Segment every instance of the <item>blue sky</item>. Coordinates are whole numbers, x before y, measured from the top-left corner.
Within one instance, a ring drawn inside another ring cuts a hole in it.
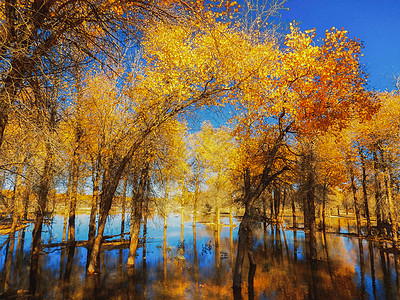
[[[374,90],[392,90],[395,88],[393,78],[394,75],[400,75],[400,0],[289,0],[286,4],[290,11],[282,11],[282,21],[287,24],[295,19],[302,30],[310,29],[315,27],[317,30],[317,37],[323,37],[325,30],[333,26],[337,28],[343,28],[349,31],[349,37],[356,37],[363,41],[365,47],[363,51],[364,55],[361,62],[365,65],[366,71],[370,74],[369,81],[369,89]]]

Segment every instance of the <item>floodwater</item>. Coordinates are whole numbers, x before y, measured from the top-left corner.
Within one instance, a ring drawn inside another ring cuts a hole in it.
[[[156,216],[148,220],[146,238],[137,252],[135,273],[129,272],[126,267],[128,247],[102,251],[100,258],[100,273],[96,276],[85,276],[85,270],[87,251],[85,247],[76,247],[73,257],[68,258],[68,248],[56,247],[44,247],[40,256],[37,280],[37,299],[233,299],[232,288],[232,274],[238,238],[238,221],[223,217],[218,228],[211,222],[197,223],[194,228],[189,214],[182,230],[180,215],[169,214],[166,233],[161,218]],[[354,230],[349,222],[341,221],[344,226],[332,225],[325,236],[321,233],[316,234],[317,258],[312,261],[307,259],[304,231],[285,229],[280,226],[259,223],[254,225],[254,249],[257,266],[254,282],[254,299],[398,299],[400,290],[400,260],[398,255],[386,253],[377,243],[333,232],[334,227],[342,233]],[[0,235],[0,291],[0,298],[18,299],[24,297],[29,287],[30,247],[33,226],[29,225],[25,229],[16,232],[12,264],[7,264],[7,256],[11,251],[6,235]],[[54,244],[62,242],[64,217],[57,214],[43,229],[42,244]],[[78,215],[76,237],[78,241],[87,239],[89,215]],[[116,235],[120,234],[121,215],[112,215],[108,220],[105,235]],[[244,299],[253,298],[248,296],[247,277],[248,264],[245,260],[242,293]],[[72,265],[71,274],[66,276],[68,259]],[[129,228],[129,218],[127,214],[125,228]]]

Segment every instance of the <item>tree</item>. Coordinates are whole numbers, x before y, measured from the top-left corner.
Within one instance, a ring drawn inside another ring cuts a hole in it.
[[[339,130],[346,126],[348,119],[355,113],[365,118],[375,110],[364,88],[365,78],[360,69],[359,60],[361,45],[358,41],[348,39],[344,30],[332,29],[326,32],[326,37],[320,46],[314,46],[312,43],[315,36],[314,31],[301,32],[297,27],[291,25],[291,32],[286,36],[284,49],[279,51],[270,41],[264,42],[269,44],[270,51],[264,50],[258,73],[250,83],[241,86],[241,95],[236,102],[245,109],[245,113],[238,117],[236,133],[243,146],[247,145],[242,157],[244,162],[248,161],[249,153],[256,153],[249,149],[255,140],[264,141],[268,132],[272,142],[265,153],[263,166],[256,177],[257,181],[252,184],[252,178],[248,163],[244,165],[244,187],[241,199],[245,207],[245,214],[239,230],[239,244],[234,279],[234,288],[240,293],[241,279],[241,266],[243,261],[245,245],[252,241],[247,239],[251,231],[249,224],[250,207],[271,182],[288,168],[279,153],[289,132],[309,137],[311,146],[305,158],[304,167],[306,174],[305,190],[307,190],[304,207],[306,229],[310,230],[311,238],[315,233],[315,176],[314,165],[315,157],[312,136],[334,129]],[[256,47],[263,47],[258,43]]]

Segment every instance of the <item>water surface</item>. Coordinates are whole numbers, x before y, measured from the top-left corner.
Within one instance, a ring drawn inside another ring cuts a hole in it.
[[[165,232],[162,218],[156,216],[148,220],[146,226],[147,235],[137,253],[135,273],[128,271],[126,267],[128,252],[127,247],[103,251],[100,257],[100,272],[98,276],[85,276],[87,252],[86,247],[76,247],[73,257],[68,258],[68,250],[66,246],[44,247],[40,257],[37,281],[38,299],[232,299],[232,274],[237,244],[238,222],[235,218],[231,224],[228,217],[221,218],[221,226],[216,226],[212,223],[213,217],[205,218],[194,227],[189,214],[182,231],[180,215],[170,214],[168,218],[168,226]],[[280,226],[260,223],[254,223],[254,245],[257,267],[254,283],[254,299],[397,299],[399,294],[399,256],[385,252],[377,243],[337,233],[317,234],[317,259],[307,259],[304,231],[284,229]],[[12,265],[7,267],[6,256],[11,253],[6,235],[0,235],[0,245],[4,245],[0,252],[0,293],[4,292],[5,281],[8,273],[8,293],[2,296],[15,299],[18,294],[20,298],[29,287],[30,246],[33,226],[29,224],[24,230],[16,231]],[[64,217],[57,214],[49,224],[45,225],[42,236],[42,244],[56,244],[62,242]],[[78,215],[76,237],[78,241],[87,240],[89,215]],[[114,215],[109,217],[104,235],[120,235],[121,215]],[[248,265],[245,261],[242,296],[247,300],[247,275]],[[341,222],[345,226],[336,225],[332,227],[343,233],[353,230],[349,223]],[[72,263],[71,275],[66,276],[67,263]],[[129,215],[126,215],[125,228],[129,229]]]

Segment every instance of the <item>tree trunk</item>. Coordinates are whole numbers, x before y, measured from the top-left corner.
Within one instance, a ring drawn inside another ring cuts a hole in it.
[[[90,258],[87,265],[87,274],[94,274],[98,266],[98,258],[100,251],[101,243],[103,238],[105,226],[108,215],[111,208],[113,198],[119,182],[121,176],[124,168],[119,168],[117,173],[110,174],[113,164],[111,160],[109,170],[104,174],[102,192],[100,196],[100,217],[97,234],[93,242],[91,249]]]
[[[295,198],[296,197],[292,196],[292,203],[291,201],[292,207],[292,216],[293,228],[297,228],[296,217],[296,213]]]
[[[383,219],[382,212],[382,200],[381,183],[379,173],[380,175],[380,169],[379,171],[380,164],[378,160],[377,154],[377,150],[375,149],[373,150],[374,170],[375,191],[375,212],[377,219],[377,226],[380,232],[382,232],[382,223]],[[375,144],[375,148],[377,147]]]
[[[250,219],[247,207],[246,206],[245,212],[239,227],[237,252],[234,272],[233,279],[233,289],[234,299],[241,299],[241,287],[242,279],[243,263],[247,247],[248,241],[247,236],[248,238],[248,232]]]
[[[306,176],[305,189],[306,194],[304,198],[305,203],[304,204],[304,226],[305,230],[309,230],[312,236],[315,234],[316,230],[315,207],[315,168],[314,163],[315,165],[314,157],[312,148],[308,154],[307,153],[304,161],[305,165],[304,167],[306,172]]]
[[[128,259],[127,263],[127,267],[135,268],[135,262],[136,252],[138,245],[138,241],[139,237],[141,220],[142,216],[142,208],[143,202],[141,198],[139,197],[133,197],[133,205],[132,209],[133,211],[131,215],[130,234],[130,242]]]
[[[366,170],[365,163],[365,156],[360,147],[359,152],[361,161],[362,173],[362,183],[363,195],[364,203],[365,213],[367,224],[367,229],[368,235],[371,235],[371,224],[369,208],[368,199],[366,182],[367,180]]]
[[[356,194],[357,190],[355,183],[353,167],[351,165],[349,172],[350,170],[351,187],[353,196],[354,206],[356,218],[357,230],[357,234],[360,235],[362,234],[361,230],[361,226],[360,213],[358,202]]]
[[[77,202],[77,195],[78,183],[80,159],[76,149],[74,152],[73,157],[71,163],[71,168],[70,168],[72,172],[71,180],[72,178],[71,187],[71,195],[69,195],[70,201],[69,213],[68,224],[68,241],[73,243],[75,240],[75,218]]]
[[[196,176],[195,190],[194,195],[194,202],[193,219],[193,224],[192,224],[195,228],[196,224],[197,212],[198,199],[199,187],[200,167],[199,162],[198,161]]]
[[[398,229],[397,218],[396,213],[394,209],[391,180],[387,164],[383,153],[383,150],[381,150],[382,163],[385,187],[387,200],[388,202],[389,218],[389,222],[391,227],[392,237],[393,247],[395,248],[399,248],[400,244],[399,245]]]
[[[36,212],[36,219],[34,224],[34,228],[32,234],[31,259],[29,293],[34,296],[36,292],[39,259],[41,248],[41,238],[42,228],[44,217],[46,211],[47,199],[53,174],[53,155],[51,146],[48,142],[46,145],[46,156],[43,168],[38,191],[38,208]]]
[[[126,198],[127,182],[127,178],[125,178],[124,183],[122,194],[121,205],[122,203],[121,220],[121,239],[124,239],[125,225],[126,202]]]
[[[322,210],[322,229],[324,233],[326,230],[326,201],[327,191],[327,187],[326,183],[324,183],[323,188],[323,193]]]
[[[87,269],[87,273],[89,274],[93,274],[97,272],[98,272],[99,268],[98,263],[98,259],[100,251],[101,243],[103,238],[105,226],[108,215],[108,210],[103,209],[101,212],[100,217],[97,236],[95,237],[91,251],[90,258]]]
[[[254,298],[254,278],[256,270],[256,262],[254,252],[252,230],[251,228],[248,228],[248,255],[249,263],[248,284],[248,295],[249,300],[255,299]]]
[[[93,192],[91,202],[91,208],[89,225],[89,229],[88,238],[89,244],[93,243],[96,232],[96,217],[97,213],[99,196],[100,174],[100,157],[98,157],[96,161],[92,164],[93,166],[92,178],[93,182]]]

